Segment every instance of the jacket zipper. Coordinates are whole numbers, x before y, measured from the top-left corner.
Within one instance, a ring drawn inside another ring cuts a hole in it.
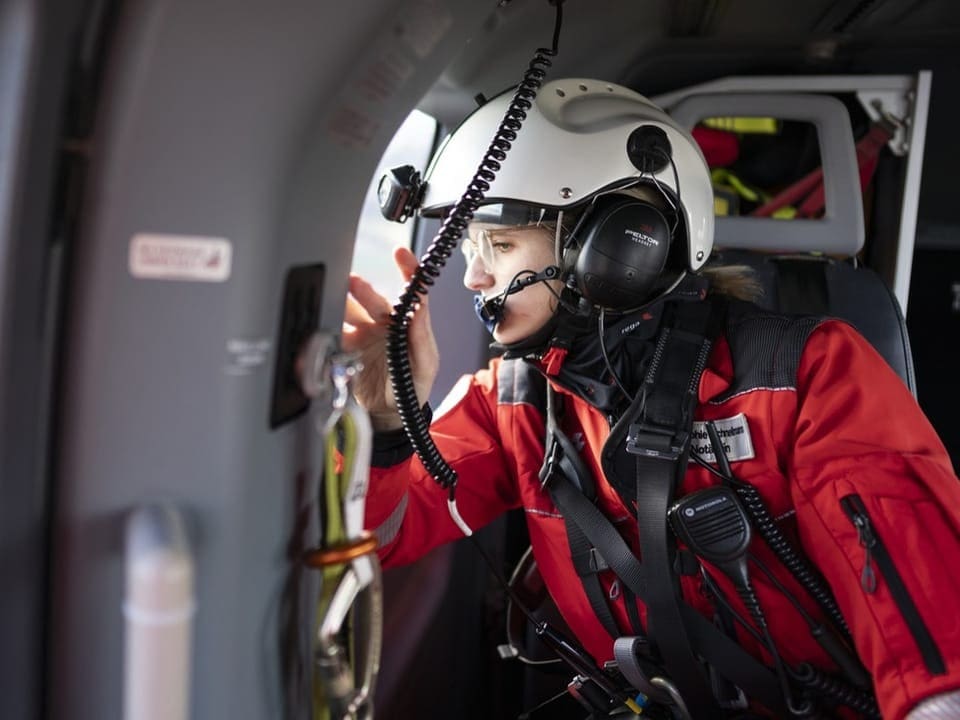
[[[929,630],[923,620],[884,544],[876,533],[861,497],[855,493],[841,498],[840,504],[857,531],[859,541],[865,552],[864,566],[861,575],[861,586],[865,593],[873,595],[877,586],[877,578],[873,568],[874,561],[882,577],[888,585],[891,595],[916,643],[927,668],[933,675],[945,674],[946,670],[943,658]]]

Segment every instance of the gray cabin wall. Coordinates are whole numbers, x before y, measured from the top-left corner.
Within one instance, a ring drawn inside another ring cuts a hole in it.
[[[302,702],[286,661],[294,548],[301,544],[318,462],[309,414],[272,431],[268,424],[284,277],[291,266],[318,263],[326,265],[319,326],[339,330],[357,218],[369,177],[395,129],[492,8],[492,4],[435,0],[353,2],[347,14],[334,4],[301,1],[127,2],[117,30],[99,113],[83,228],[72,264],[62,419],[57,458],[50,647],[50,718],[119,718],[122,698],[123,650],[124,527],[132,508],[150,501],[171,501],[185,516],[196,563],[196,610],[192,657],[191,717],[259,718],[280,716],[290,692]],[[232,247],[232,268],[222,283],[134,278],[127,263],[132,238],[139,232],[226,239]]]

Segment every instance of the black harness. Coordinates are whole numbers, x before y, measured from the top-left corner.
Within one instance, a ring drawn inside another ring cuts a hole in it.
[[[605,476],[628,508],[635,507],[643,556],[642,564],[610,521],[597,507],[594,483],[571,441],[556,424],[557,401],[548,382],[546,417],[546,453],[539,477],[564,519],[573,562],[595,615],[613,640],[618,669],[631,686],[655,700],[681,708],[681,714],[695,719],[723,717],[727,709],[745,707],[744,694],[780,717],[799,716],[798,709],[790,704],[775,673],[741,648],[726,630],[716,626],[685,602],[680,592],[678,568],[695,558],[678,555],[675,540],[668,527],[668,510],[688,463],[691,432],[699,382],[713,344],[726,320],[726,302],[712,300],[669,304],[639,392],[613,428],[600,456]],[[608,568],[614,570],[623,588],[633,635],[620,634],[597,574]],[[633,595],[647,606],[647,628],[642,627]],[[869,714],[876,707],[866,692],[856,708]]]

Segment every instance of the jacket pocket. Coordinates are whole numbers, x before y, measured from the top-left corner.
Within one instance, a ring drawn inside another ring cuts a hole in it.
[[[876,592],[878,581],[882,579],[886,583],[892,598],[919,650],[929,672],[936,675],[945,674],[946,668],[942,655],[929,629],[923,619],[886,547],[875,530],[871,519],[861,498],[857,493],[840,498],[840,505],[857,532],[860,544],[864,550],[863,568],[861,574],[861,586],[864,592],[871,595]]]

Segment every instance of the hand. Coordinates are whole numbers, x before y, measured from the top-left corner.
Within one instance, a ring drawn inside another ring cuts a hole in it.
[[[353,383],[354,393],[359,403],[369,412],[374,429],[380,431],[396,429],[402,426],[391,387],[386,358],[386,337],[393,305],[361,277],[351,273],[341,340],[345,351],[359,353],[363,368]],[[429,397],[439,366],[439,354],[430,321],[427,297],[422,297],[408,328],[408,344],[411,368],[418,400],[421,406]],[[409,281],[418,266],[417,258],[409,249],[401,247],[394,251],[394,260],[405,281]]]

